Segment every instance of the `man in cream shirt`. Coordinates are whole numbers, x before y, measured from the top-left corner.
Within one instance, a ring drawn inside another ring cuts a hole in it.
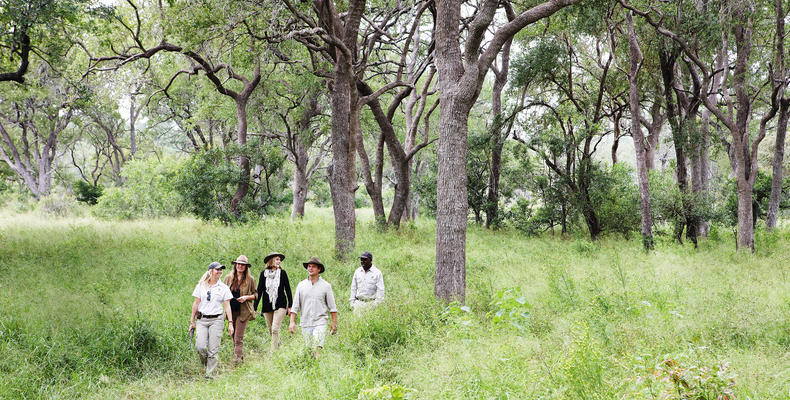
[[[384,299],[385,291],[382,272],[372,264],[372,254],[369,252],[363,252],[360,257],[360,261],[361,267],[357,268],[352,279],[350,291],[350,303],[355,312],[358,313],[367,308],[376,305]]]

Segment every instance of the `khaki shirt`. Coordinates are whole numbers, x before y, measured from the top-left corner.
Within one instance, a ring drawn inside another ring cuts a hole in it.
[[[291,312],[296,314],[300,314],[300,327],[312,327],[316,326],[327,325],[329,318],[329,313],[337,312],[337,309],[331,285],[320,277],[314,284],[308,279],[301,281],[298,285],[295,292]]]

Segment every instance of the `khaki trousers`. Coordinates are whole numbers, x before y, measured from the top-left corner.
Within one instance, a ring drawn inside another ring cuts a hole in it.
[[[271,341],[270,351],[274,352],[273,351],[279,348],[280,344],[280,331],[283,320],[286,314],[286,308],[280,308],[272,312],[264,312],[263,314],[266,320],[270,335]]]
[[[224,325],[224,318],[222,315],[214,318],[204,318],[197,320],[196,327],[196,340],[195,344],[196,350],[200,358],[202,365],[206,367],[205,376],[210,377],[218,363],[218,356]]]
[[[243,350],[243,341],[248,321],[241,321],[239,317],[240,312],[232,312],[232,315],[234,327],[233,344],[234,342],[234,363],[237,364],[240,362],[243,362],[244,357]]]

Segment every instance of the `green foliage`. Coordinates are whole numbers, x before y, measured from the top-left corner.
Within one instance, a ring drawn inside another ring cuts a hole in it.
[[[57,217],[65,217],[82,215],[83,211],[73,197],[63,191],[58,190],[43,197],[39,200],[35,207],[43,215]]]
[[[698,358],[698,353],[705,352],[706,348],[695,348],[691,347],[689,352],[672,355],[668,354],[658,358],[649,356],[636,356],[635,360],[637,364],[634,369],[635,376],[627,399],[646,399],[659,398],[663,399],[730,400],[736,399],[735,389],[737,375],[731,368],[729,362],[708,363]]]
[[[529,321],[529,311],[531,307],[524,296],[522,295],[519,287],[513,287],[499,290],[496,294],[491,306],[492,309],[489,315],[493,327],[512,327],[517,329],[522,334],[526,332]]]
[[[384,386],[364,390],[359,393],[358,400],[406,400],[414,398],[413,395],[416,391],[413,389],[407,388],[397,384],[382,385]]]
[[[74,190],[77,201],[83,202],[88,204],[93,205],[97,204],[99,198],[102,194],[104,189],[102,185],[97,185],[95,186],[86,182],[83,180],[78,180],[74,182]]]
[[[534,44],[527,52],[521,53],[513,59],[511,67],[511,84],[517,87],[527,86],[531,82],[541,83],[550,80],[558,70],[563,70],[567,69],[567,63],[569,63],[567,51],[560,41],[551,39],[541,39]]]
[[[691,220],[716,220],[720,219],[711,203],[712,198],[690,192],[684,192],[680,190],[671,171],[651,171],[649,175],[651,204],[655,222],[664,222],[672,225],[677,232],[678,228],[682,232],[683,226]]]
[[[225,222],[244,221],[252,217],[258,217],[281,209],[291,201],[290,192],[286,190],[288,182],[286,177],[279,178],[275,175],[282,169],[285,158],[280,148],[257,141],[251,141],[243,148],[231,146],[226,150],[216,148],[192,155],[179,170],[178,176],[175,182],[175,188],[184,199],[186,208],[192,214],[204,220],[219,220]],[[236,159],[245,153],[250,159],[251,165],[261,165],[262,169],[258,178],[260,185],[256,181],[256,176],[250,177],[250,188],[239,208],[238,216],[231,213],[231,201],[242,178],[242,174]]]
[[[593,168],[591,183],[589,189],[591,204],[595,211],[603,231],[628,235],[632,232],[639,230],[641,222],[639,190],[632,177],[633,169],[622,163],[618,163],[610,167],[606,167],[599,165]],[[583,203],[579,202],[577,207],[585,207]]]
[[[125,164],[122,174],[124,181],[124,186],[106,188],[92,211],[93,214],[102,218],[114,218],[125,219],[146,218],[178,215],[183,211],[182,197],[176,192],[174,185],[179,167],[179,162],[174,159],[165,158],[160,160],[152,157],[147,159],[134,160]]]
[[[193,219],[125,221],[49,218],[35,214],[3,216],[0,233],[0,287],[9,299],[0,320],[0,398],[218,398],[265,392],[273,399],[347,398],[406,395],[416,398],[654,399],[679,395],[726,393],[738,398],[784,398],[790,387],[785,377],[790,321],[790,270],[775,255],[788,253],[787,232],[780,227],[776,238],[762,238],[775,256],[739,256],[731,247],[732,235],[694,250],[659,245],[654,253],[644,254],[638,241],[607,237],[596,241],[529,238],[508,229],[493,231],[471,227],[468,238],[467,299],[473,307],[433,300],[434,222],[419,220],[397,231],[378,232],[363,211],[358,228],[359,249],[371,249],[388,285],[385,302],[361,316],[355,315],[345,301],[338,301],[340,321],[338,335],[328,336],[320,358],[314,361],[305,350],[301,336],[281,332],[283,347],[270,356],[267,329],[261,317],[249,323],[245,337],[246,363],[232,368],[232,345],[226,334],[221,342],[219,378],[202,381],[199,361],[187,342],[186,327],[192,289],[209,260],[231,261],[239,254],[249,255],[256,278],[264,255],[274,248],[289,255],[284,264],[294,285],[305,276],[300,262],[332,246],[331,211],[313,208],[299,224],[278,216],[242,226],[203,223]],[[349,278],[358,264],[322,258],[328,267],[323,277],[333,285],[336,299],[347,299]],[[688,387],[672,382],[672,370],[658,371],[665,358],[675,360]],[[73,309],[92,310],[81,318],[73,318]],[[268,375],[277,370],[278,379],[249,379]],[[29,293],[36,293],[36,307],[30,307]],[[736,385],[728,384],[730,375],[737,374]]]

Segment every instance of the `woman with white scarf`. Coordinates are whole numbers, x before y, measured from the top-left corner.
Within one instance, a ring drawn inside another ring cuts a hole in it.
[[[284,318],[288,313],[293,304],[292,294],[288,277],[286,271],[281,268],[280,264],[286,258],[282,253],[272,252],[264,258],[265,268],[261,273],[259,277],[257,291],[259,297],[255,300],[253,308],[257,311],[259,302],[262,304],[261,313],[266,320],[271,338],[271,352],[279,348],[280,343],[280,329]]]

